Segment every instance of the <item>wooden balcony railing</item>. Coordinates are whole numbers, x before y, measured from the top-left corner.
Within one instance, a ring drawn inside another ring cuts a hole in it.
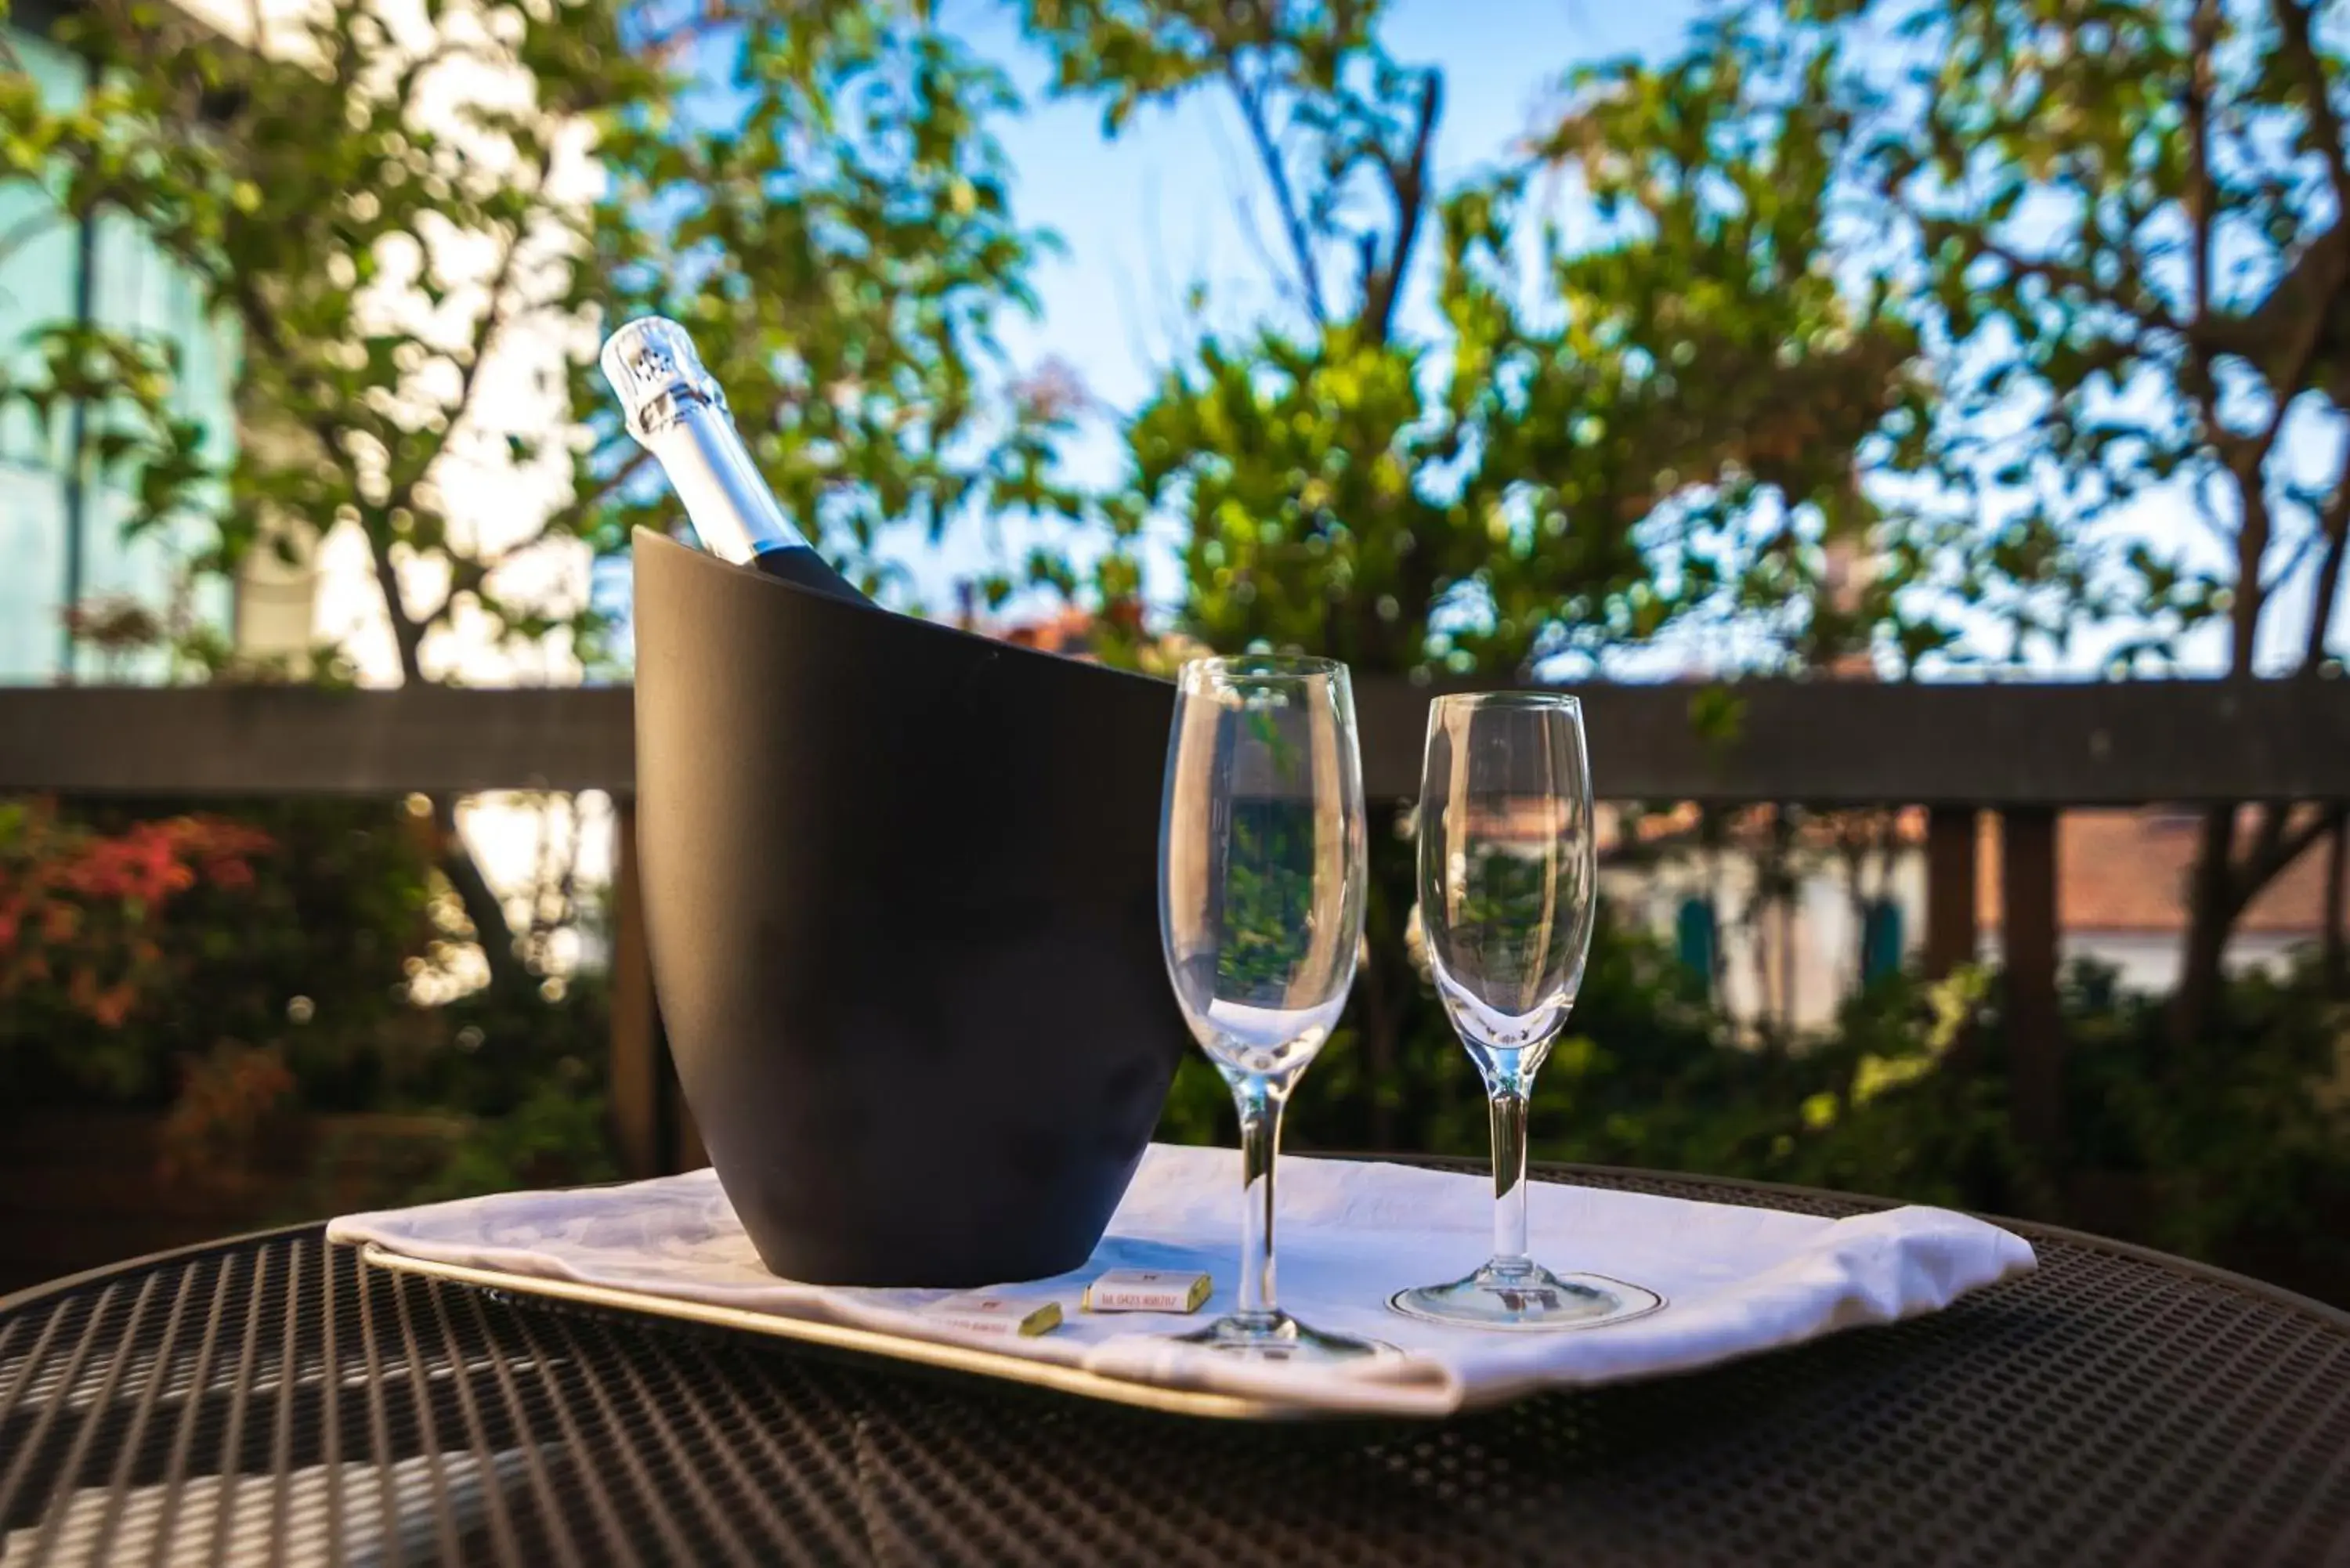
[[[1720,699],[1690,685],[1583,686],[1597,790],[1609,799],[1929,807],[1927,966],[1940,973],[1976,951],[1977,813],[2000,814],[2009,1030],[2020,1126],[2038,1144],[2061,1137],[2055,819],[2064,807],[2251,801],[2350,803],[2350,681],[2091,684],[1743,683],[1728,689],[1735,721],[1700,728],[1693,716]],[[619,810],[612,1057],[616,1136],[629,1168],[648,1172],[692,1158],[691,1132],[676,1117],[634,894],[632,693],[625,688],[354,691],[259,687],[0,689],[0,792],[187,798],[533,789],[609,792]],[[1375,680],[1357,690],[1367,788],[1378,800],[1415,794],[1430,688]],[[1072,765],[1080,765],[1086,737],[1071,736]]]

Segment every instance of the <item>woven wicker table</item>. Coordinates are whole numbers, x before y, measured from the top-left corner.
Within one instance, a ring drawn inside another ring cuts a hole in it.
[[[2043,1269],[1935,1316],[1660,1383],[1549,1397],[1440,1425],[1243,1426],[1159,1416],[943,1375],[886,1370],[746,1338],[514,1303],[487,1293],[366,1271],[307,1226],[130,1263],[0,1301],[0,1563],[246,1562],[1285,1563],[2350,1563],[2350,1315],[2232,1275],[2074,1233],[2029,1227]],[[1881,1206],[1844,1196],[1640,1173],[1560,1168],[1544,1177],[1826,1214]]]

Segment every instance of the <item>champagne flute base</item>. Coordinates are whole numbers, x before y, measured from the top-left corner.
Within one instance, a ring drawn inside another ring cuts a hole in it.
[[[1389,1299],[1392,1309],[1408,1316],[1451,1325],[1504,1330],[1534,1331],[1590,1327],[1647,1314],[1663,1304],[1661,1297],[1640,1287],[1584,1276],[1564,1278],[1529,1261],[1495,1259],[1458,1282],[1404,1290]]]
[[[1259,1314],[1226,1315],[1192,1333],[1177,1336],[1180,1343],[1201,1345],[1225,1353],[1274,1361],[1324,1361],[1351,1359],[1389,1353],[1391,1348],[1375,1342],[1325,1333],[1305,1325],[1285,1313],[1276,1311]]]

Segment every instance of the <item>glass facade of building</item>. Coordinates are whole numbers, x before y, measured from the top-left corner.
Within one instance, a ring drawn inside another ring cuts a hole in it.
[[[87,647],[68,650],[63,613],[70,602],[127,595],[161,612],[171,601],[183,576],[182,561],[205,527],[192,521],[173,534],[126,542],[120,528],[130,509],[123,490],[93,475],[77,496],[70,480],[66,421],[62,415],[46,431],[19,405],[0,412],[0,683],[45,683],[66,678],[137,680],[158,674],[161,659],[107,660]],[[48,192],[20,183],[0,186],[0,235],[15,236],[0,260],[0,354],[16,371],[34,362],[32,337],[45,328],[73,322],[86,307],[93,323],[171,342],[180,354],[179,412],[204,428],[208,452],[224,464],[235,442],[234,342],[203,314],[194,283],[126,218],[102,216],[86,230],[57,213]],[[13,52],[52,103],[71,104],[87,89],[82,60],[24,27],[0,26]],[[231,609],[227,586],[214,582],[196,594],[196,613],[225,625]],[[102,421],[107,411],[93,407],[87,417]]]

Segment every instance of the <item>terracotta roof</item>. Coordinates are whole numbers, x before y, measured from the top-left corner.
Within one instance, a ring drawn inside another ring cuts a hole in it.
[[[2071,811],[2058,818],[2057,891],[2061,927],[2067,931],[2179,932],[2186,927],[2188,883],[2199,837],[2201,814],[2188,810],[2152,808],[2137,811]],[[2325,847],[2323,838],[2255,898],[2238,924],[2239,931],[2280,934],[2314,934],[2323,925]],[[1990,929],[2000,925],[2002,891],[1996,815],[1985,813],[1981,830],[1979,919]],[[2240,820],[2240,839],[2252,828],[2256,815],[2248,807]]]
[[[1095,627],[1095,614],[1081,607],[1070,607],[1045,619],[995,628],[989,634],[1011,643],[1045,651],[1080,656],[1091,650]]]
[[[1184,661],[1213,651],[1180,631],[1150,631],[1146,625],[1143,608],[1138,601],[1125,601],[1100,611],[1072,606],[1034,620],[990,623],[968,615],[962,623],[965,628],[1016,645],[1089,661],[1099,658],[1106,633],[1137,660],[1145,673],[1172,676]]]

